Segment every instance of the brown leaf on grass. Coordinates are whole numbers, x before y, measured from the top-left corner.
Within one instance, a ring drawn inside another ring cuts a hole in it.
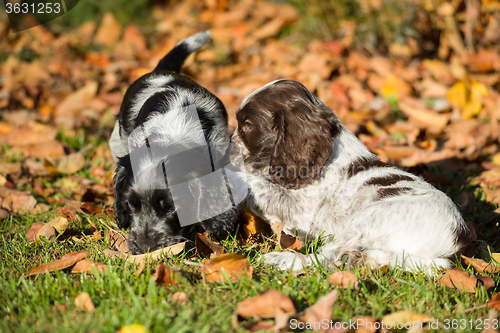
[[[339,297],[339,291],[336,289],[326,295],[322,297],[315,303],[309,307],[304,310],[303,319],[301,319],[305,322],[313,323],[314,322],[321,322],[324,320],[330,321],[332,313],[333,306]]]
[[[57,235],[55,228],[47,224],[43,225],[35,235],[35,241],[37,241],[41,239],[45,239],[49,241],[52,241],[56,239]]]
[[[71,154],[58,158],[51,158],[49,157],[45,158],[45,166],[50,172],[54,173],[69,174],[73,174],[82,169],[86,164],[85,158],[83,156],[80,152]]]
[[[144,261],[151,260],[157,260],[166,255],[175,255],[180,253],[184,248],[186,242],[182,242],[166,248],[160,249],[155,251],[140,255],[131,255],[124,253],[107,249],[104,250],[104,254],[109,257],[114,257],[123,259],[129,262],[139,264]]]
[[[112,229],[106,231],[106,234],[105,239],[108,240],[109,244],[113,247],[118,251],[123,253],[127,253],[129,252],[128,243],[128,235],[120,232],[118,232]]]
[[[493,309],[500,310],[500,293],[495,293],[497,294],[493,295],[490,301],[489,303],[488,301],[488,308]]]
[[[294,314],[296,310],[295,306],[291,298],[285,295],[281,291],[275,290],[267,290],[253,297],[247,298],[237,304],[237,308],[236,315],[243,318],[254,316],[261,318],[273,318],[284,313],[290,315]]]
[[[68,306],[67,304],[56,304],[51,307],[51,309],[52,313],[59,312],[63,312],[67,310]]]
[[[26,236],[29,241],[31,242],[35,241],[35,236],[41,228],[45,226],[47,224],[40,222],[33,224],[27,232]]]
[[[91,215],[95,215],[100,213],[104,210],[102,208],[96,205],[96,203],[92,202],[84,202],[80,207],[81,210],[85,213]]]
[[[81,260],[74,265],[71,270],[70,273],[74,273],[73,274],[86,272],[90,274],[94,274],[94,269],[93,267],[95,266],[98,272],[107,272],[108,267],[102,263],[96,262],[91,259],[86,258],[82,260]]]
[[[295,236],[290,235],[286,234],[283,230],[284,226],[280,223],[276,221],[275,220],[272,224],[273,227],[277,236],[276,242],[283,250],[286,249],[290,249],[294,250],[302,248],[302,244],[299,239]]]
[[[94,39],[94,41],[98,44],[104,45],[110,47],[114,46],[118,40],[121,34],[121,27],[112,14],[108,12],[103,17],[101,25],[98,30]]]
[[[486,289],[487,289],[495,285],[491,278],[482,276],[476,277],[469,273],[458,268],[453,269],[448,269],[443,277],[438,280],[438,284],[451,288],[473,293],[477,292],[477,282],[480,281]]]
[[[166,285],[174,285],[178,283],[178,280],[176,275],[173,269],[164,264],[160,264],[155,267],[155,272],[152,277],[153,281],[157,283],[157,284]]]
[[[172,296],[172,302],[174,302],[182,304],[186,304],[189,300],[189,299],[186,293],[182,292],[175,292]]]
[[[33,196],[28,193],[7,188],[8,187],[0,186],[0,198],[2,199],[0,207],[12,213],[16,213],[21,214],[30,212],[37,204],[37,200]]]
[[[93,312],[95,311],[95,307],[90,297],[87,292],[83,292],[76,296],[76,297],[74,301],[75,306],[79,308],[80,310],[88,312]]]
[[[52,226],[58,233],[62,233],[63,232],[67,229],[68,225],[68,219],[62,216],[60,216],[56,218],[47,223],[47,226]]]
[[[234,253],[229,253],[218,256],[213,259],[203,261],[203,266],[201,267],[201,271],[209,282],[225,282],[227,277],[232,282],[237,282],[241,276],[246,276],[250,279],[252,278],[253,268],[250,264],[245,256]]]
[[[85,250],[81,250],[83,251],[79,251],[67,254],[60,259],[31,269],[29,274],[24,277],[40,274],[47,272],[51,272],[57,270],[61,270],[65,269],[74,265],[79,261],[85,258],[89,255],[89,251]]]
[[[491,277],[483,276],[478,276],[477,279],[482,283],[486,290],[487,289],[494,287],[495,287],[495,283],[494,281]]]
[[[401,111],[411,119],[413,119],[427,128],[432,130],[432,132],[437,133],[441,132],[446,126],[450,119],[451,115],[447,114],[441,114],[425,110],[415,108],[404,102],[400,102],[398,105]]]
[[[500,272],[500,267],[496,266],[495,266],[491,263],[487,263],[487,262],[481,259],[469,258],[463,255],[461,255],[466,265],[469,265],[475,270],[479,273],[483,273],[484,272],[489,273],[493,273],[495,274]]]
[[[398,327],[397,325],[402,323],[403,325],[407,323],[425,323],[430,322],[436,320],[430,316],[424,315],[409,311],[398,311],[387,315],[383,317],[382,321],[388,324],[391,323],[393,327]]]
[[[195,246],[198,254],[203,256],[209,258],[212,254],[219,255],[223,254],[225,251],[224,247],[220,245],[215,243],[208,238],[208,231],[203,234],[197,233],[195,237]]]
[[[359,281],[358,279],[353,273],[349,272],[342,271],[339,271],[332,273],[328,278],[331,283],[335,286],[345,289],[359,289]]]

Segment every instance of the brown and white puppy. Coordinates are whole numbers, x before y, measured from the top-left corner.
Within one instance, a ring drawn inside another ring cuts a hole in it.
[[[291,80],[278,80],[265,85],[245,98],[237,115],[238,125],[231,140],[240,146],[244,159],[250,191],[248,204],[252,210],[270,222],[277,221],[284,225],[285,232],[309,239],[322,235],[330,237],[330,242],[320,248],[317,254],[307,256],[286,252],[272,252],[264,255],[264,262],[276,265],[282,269],[302,269],[303,265],[320,264],[331,268],[343,260],[349,265],[365,263],[372,267],[389,265],[411,271],[421,270],[431,273],[434,266],[448,269],[457,254],[465,250],[468,243],[468,230],[457,208],[451,199],[419,177],[381,162],[343,125],[330,108],[305,88],[301,83]]]

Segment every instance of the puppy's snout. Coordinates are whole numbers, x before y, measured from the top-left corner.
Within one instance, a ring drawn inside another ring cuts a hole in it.
[[[157,241],[152,237],[148,237],[142,236],[135,240],[134,241],[137,251],[141,253],[145,253],[155,251],[157,248]]]

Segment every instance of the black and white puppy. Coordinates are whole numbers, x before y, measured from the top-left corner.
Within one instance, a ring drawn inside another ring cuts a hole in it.
[[[181,41],[160,61],[154,71],[139,78],[127,90],[122,103],[110,141],[111,152],[117,164],[114,179],[115,205],[117,223],[120,228],[130,228],[129,239],[129,248],[133,254],[142,253],[173,245],[183,240],[192,226],[181,226],[169,183],[175,183],[175,179],[168,179],[164,168],[165,156],[150,156],[134,157],[130,144],[148,137],[147,148],[156,143],[166,153],[170,147],[177,149],[193,137],[189,124],[194,121],[188,113],[189,106],[195,107],[197,115],[196,120],[201,126],[200,134],[202,142],[211,143],[230,142],[226,109],[218,98],[191,79],[179,73],[186,58],[210,40],[210,32],[201,32]],[[232,229],[237,217],[237,208],[233,208],[213,218],[202,221],[202,226],[211,233]],[[134,163],[140,164],[142,184],[134,171]],[[177,155],[170,153],[169,160],[175,159]],[[154,136],[157,142],[152,142]]]
[[[264,255],[264,262],[275,265],[282,269],[302,269],[303,265],[320,264],[331,268],[343,261],[350,265],[359,265],[363,262],[372,267],[389,265],[411,271],[421,270],[432,274],[433,267],[448,268],[453,260],[469,247],[468,230],[457,208],[450,198],[417,176],[388,165],[380,161],[343,125],[330,108],[305,88],[301,83],[291,80],[279,80],[270,83],[252,93],[245,98],[237,115],[238,124],[231,140],[240,146],[245,164],[250,192],[247,205],[269,222],[277,221],[284,225],[284,231],[289,234],[298,234],[303,240],[307,235],[310,240],[320,235],[329,236],[331,241],[320,248],[317,254],[307,256],[286,252],[272,252]]]

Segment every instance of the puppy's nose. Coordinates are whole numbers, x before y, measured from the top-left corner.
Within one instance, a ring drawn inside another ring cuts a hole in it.
[[[153,238],[144,238],[142,239],[136,243],[140,251],[143,253],[151,252],[156,250],[157,243],[156,242]]]

